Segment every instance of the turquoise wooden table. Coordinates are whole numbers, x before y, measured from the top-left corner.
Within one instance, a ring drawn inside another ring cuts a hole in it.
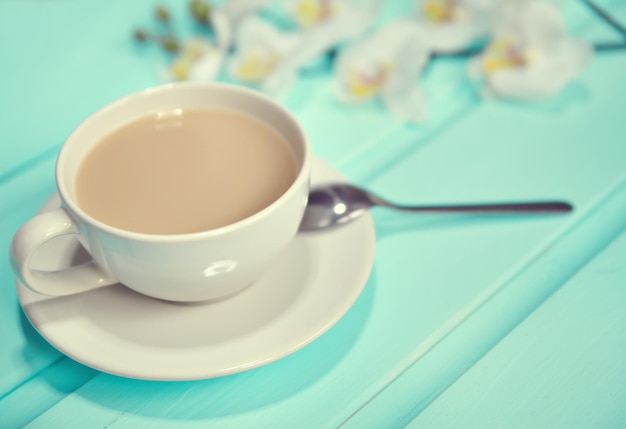
[[[57,351],[31,326],[20,306],[8,257],[0,258],[0,428],[399,428],[626,428],[626,78],[626,54],[618,50],[596,54],[580,76],[556,96],[534,104],[481,99],[466,79],[466,61],[456,58],[439,58],[422,79],[430,104],[430,118],[422,125],[410,125],[388,114],[377,103],[348,107],[336,102],[329,69],[302,75],[281,101],[294,112],[309,132],[316,155],[351,179],[393,200],[418,203],[562,198],[573,202],[576,211],[566,216],[465,217],[411,216],[373,210],[377,253],[366,285],[345,316],[313,342],[279,360],[247,371],[211,379],[169,382],[132,379],[105,373],[81,364]],[[54,159],[65,137],[86,115],[117,97],[161,82],[156,68],[157,52],[137,45],[129,36],[131,28],[148,23],[152,1],[6,1],[0,2],[0,247],[7,249],[14,231],[35,213],[54,192]],[[591,41],[616,42],[620,37],[578,2],[563,2],[569,32]],[[626,4],[618,0],[598,2],[626,23]],[[380,20],[396,17],[409,2],[386,2]],[[186,4],[171,6],[181,17]]]

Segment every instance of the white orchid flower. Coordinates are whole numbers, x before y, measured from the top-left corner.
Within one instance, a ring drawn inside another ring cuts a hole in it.
[[[306,29],[311,28],[323,22],[345,13],[351,13],[353,8],[349,1],[345,0],[295,0],[290,3],[289,12],[299,27]]]
[[[216,33],[218,44],[223,50],[227,50],[233,42],[233,33],[235,33],[238,26],[246,17],[269,4],[271,0],[226,0],[210,14],[210,23]]]
[[[270,0],[227,0],[218,8],[211,10],[208,17],[208,23],[213,30],[215,36],[214,40],[195,37],[186,40],[165,74],[167,79],[184,80],[201,80],[205,81],[214,80],[218,75],[232,43],[234,30],[239,22],[245,17],[266,5]]]
[[[419,0],[418,5],[420,16],[418,24],[423,41],[432,52],[448,52],[457,51],[466,47],[479,37],[488,34],[491,28],[493,13],[496,7],[503,0]]]
[[[272,72],[275,68],[298,44],[302,36],[298,33],[283,32],[262,19],[255,16],[249,16],[242,21],[235,37],[236,52],[229,62],[228,69],[230,75],[243,82],[254,84],[261,84]]]
[[[529,100],[540,99],[557,93],[582,70],[592,56],[593,48],[588,42],[568,37],[562,15],[556,4],[542,0],[514,0],[504,3],[498,13],[491,42],[480,55],[471,60],[469,67],[470,77],[484,81],[483,95]]]
[[[202,38],[195,37],[186,41],[171,64],[169,69],[166,73],[167,79],[184,80],[210,80],[217,76],[223,60],[223,55],[216,44]]]
[[[369,27],[375,16],[379,0],[372,0],[362,1],[360,9],[349,5],[347,1],[341,1],[337,0],[336,4],[327,6],[334,12],[323,15],[323,19],[319,17],[314,24],[311,20],[309,28],[301,32],[301,36],[296,47],[277,66],[263,83],[262,89],[271,94],[277,94],[283,91],[295,80],[298,70],[339,44],[360,35]],[[314,0],[319,3],[325,3],[321,0]]]
[[[428,50],[422,45],[413,21],[408,20],[398,20],[384,27],[379,31],[342,51],[337,62],[336,69],[339,98],[346,102],[361,102],[379,96],[383,103],[393,114],[409,121],[420,122],[424,120],[426,115],[426,100],[417,82],[419,76],[429,57]]]
[[[276,96],[286,90],[296,78],[298,70],[339,43],[364,31],[374,17],[374,7],[365,7],[358,10],[330,17],[305,30],[289,32],[280,30],[258,17],[247,17],[240,23],[235,40],[236,52],[228,67],[229,74],[241,81],[258,86],[263,91]]]

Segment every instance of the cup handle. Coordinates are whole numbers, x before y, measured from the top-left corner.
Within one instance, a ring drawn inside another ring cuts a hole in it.
[[[110,285],[118,282],[109,271],[99,265],[93,260],[89,262],[57,271],[43,271],[34,269],[30,266],[31,258],[39,247],[44,243],[56,237],[71,234],[79,234],[75,224],[63,208],[60,207],[38,215],[26,222],[15,234],[11,243],[10,256],[12,267],[21,282],[30,289],[40,294],[57,296],[74,294],[100,287]]]

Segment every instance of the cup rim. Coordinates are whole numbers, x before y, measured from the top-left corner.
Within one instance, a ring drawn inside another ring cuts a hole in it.
[[[137,241],[152,242],[172,242],[202,240],[210,237],[222,235],[234,230],[241,229],[256,222],[282,205],[284,201],[289,199],[308,181],[312,160],[312,150],[307,134],[301,124],[291,112],[278,102],[267,95],[255,90],[235,84],[219,82],[174,82],[152,86],[126,95],[103,106],[82,120],[66,138],[57,157],[55,168],[55,175],[58,191],[61,198],[62,206],[66,206],[83,221],[88,223],[112,235],[120,236]],[[296,177],[285,192],[270,204],[259,211],[241,220],[216,228],[197,232],[177,234],[151,234],[125,230],[104,223],[94,218],[81,209],[77,203],[70,195],[67,185],[61,178],[61,172],[68,147],[66,143],[95,118],[129,101],[130,99],[151,94],[157,92],[173,90],[184,87],[194,87],[207,89],[218,88],[240,93],[247,97],[257,98],[266,103],[270,104],[293,124],[302,142],[303,150],[302,164]]]

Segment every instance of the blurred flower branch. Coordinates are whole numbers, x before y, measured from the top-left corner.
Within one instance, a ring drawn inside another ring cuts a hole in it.
[[[581,0],[590,10],[620,34],[625,40],[617,42],[591,42],[568,35],[562,12],[555,2],[548,0],[416,0],[413,13],[373,29],[382,2],[378,0],[279,0],[226,0],[216,7],[206,0],[191,0],[188,5],[191,18],[211,33],[212,37],[203,34],[181,41],[170,27],[171,13],[164,5],[156,7],[157,31],[135,30],[134,37],[141,42],[156,42],[173,57],[168,68],[168,79],[215,80],[224,71],[230,78],[274,95],[287,90],[300,71],[324,57],[333,61],[338,99],[351,104],[376,97],[394,114],[409,121],[420,122],[426,117],[427,101],[419,85],[420,76],[428,62],[444,58],[468,60],[468,76],[484,96],[532,100],[548,97],[558,92],[581,72],[594,53],[622,50],[626,48],[626,28],[593,0]],[[273,19],[272,15],[281,15],[281,19]]]

